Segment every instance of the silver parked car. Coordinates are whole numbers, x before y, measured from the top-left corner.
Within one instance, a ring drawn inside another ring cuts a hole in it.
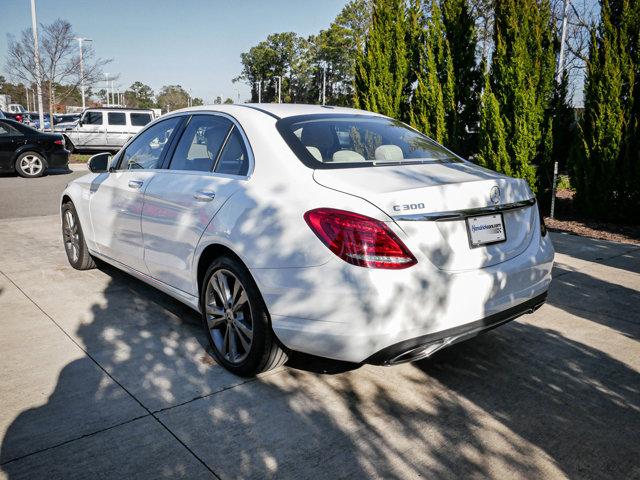
[[[86,109],[76,124],[54,127],[56,132],[63,133],[67,150],[117,151],[131,138],[135,135],[146,125],[155,118],[151,109],[112,108],[94,108]]]

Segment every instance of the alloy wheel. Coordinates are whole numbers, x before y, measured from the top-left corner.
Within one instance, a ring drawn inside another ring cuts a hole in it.
[[[223,358],[232,364],[240,364],[246,359],[250,351],[253,340],[253,323],[250,306],[245,288],[235,274],[225,269],[218,269],[211,276],[206,289],[205,303],[207,328],[216,348]]]
[[[39,157],[35,155],[30,154],[23,157],[20,161],[20,167],[22,171],[29,175],[36,175],[40,173],[43,169],[43,165],[42,161]]]
[[[69,209],[64,212],[63,233],[65,248],[70,259],[75,263],[78,261],[80,253],[80,237],[78,229],[78,225],[73,214]]]

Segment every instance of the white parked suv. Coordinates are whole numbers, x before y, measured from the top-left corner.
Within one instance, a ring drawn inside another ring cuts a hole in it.
[[[93,156],[88,165],[92,173],[70,182],[61,199],[63,241],[70,264],[77,269],[91,268],[98,257],[178,299],[201,313],[203,325],[217,361],[236,374],[251,375],[282,364],[291,350],[342,360],[388,365],[425,358],[440,349],[536,310],[545,300],[551,279],[554,251],[528,183],[488,170],[464,160],[406,124],[381,115],[354,109],[304,105],[248,104],[199,107],[173,112],[149,125],[112,157],[106,153]]]
[[[54,126],[54,130],[64,135],[67,149],[71,151],[81,150],[117,151],[131,138],[154,119],[154,112],[148,109],[110,108],[93,108],[85,110],[77,123],[72,125],[66,125]]]

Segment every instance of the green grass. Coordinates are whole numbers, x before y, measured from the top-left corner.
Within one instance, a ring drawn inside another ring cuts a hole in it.
[[[69,162],[70,163],[87,163],[89,159],[92,155],[80,154],[73,153],[70,157]]]
[[[556,188],[559,190],[562,189],[573,190],[573,187],[571,186],[570,179],[568,175],[559,175],[557,180],[557,184]]]

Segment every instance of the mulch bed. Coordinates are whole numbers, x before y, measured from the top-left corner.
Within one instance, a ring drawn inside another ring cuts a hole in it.
[[[633,225],[608,223],[579,218],[573,206],[573,200],[574,192],[570,190],[558,190],[556,194],[556,219],[545,217],[545,223],[548,229],[552,231],[563,232],[598,239],[640,245],[640,225]]]

